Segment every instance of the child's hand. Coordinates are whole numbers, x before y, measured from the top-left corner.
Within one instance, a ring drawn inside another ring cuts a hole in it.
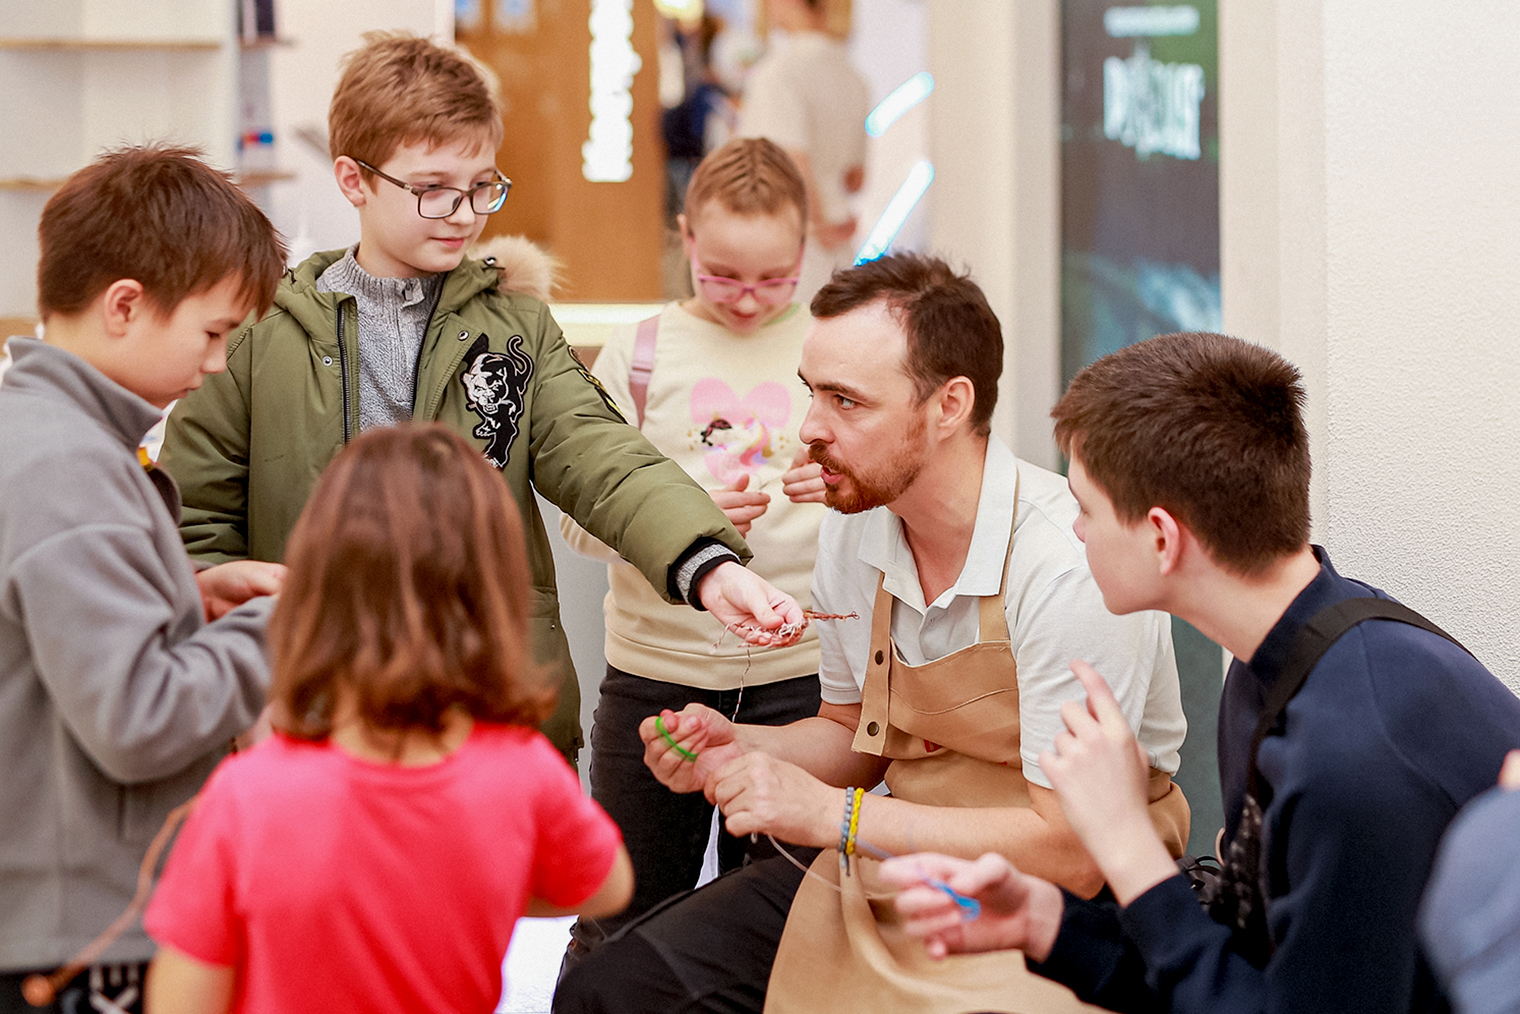
[[[950,953],[972,953],[1018,948],[1037,961],[1048,957],[1057,934],[1064,904],[1058,887],[1019,871],[1001,855],[988,852],[974,862],[932,853],[923,853],[890,858],[879,868],[883,881],[905,888],[894,900],[909,935],[922,937],[930,956],[941,959]],[[980,904],[980,912],[973,921],[967,921],[964,908],[946,891],[944,885]]]
[[[791,468],[782,475],[783,492],[790,500],[797,503],[812,502],[824,503],[826,486],[821,477],[822,465],[812,461],[809,456],[809,445],[802,445],[794,457]]]
[[[279,594],[287,571],[284,565],[253,560],[239,560],[210,567],[197,573],[196,577],[207,621],[215,620],[250,599],[260,596]]]
[[[770,495],[757,491],[745,491],[750,479],[749,473],[743,473],[729,486],[711,491],[710,495],[741,535],[747,535],[754,520],[765,512],[770,501]]]
[[[720,623],[750,644],[763,647],[785,646],[799,641],[806,627],[806,618],[796,600],[738,563],[731,560],[722,563],[706,574],[697,590],[701,602]]]
[[[1084,661],[1076,660],[1070,666],[1087,693],[1086,702],[1066,701],[1060,712],[1068,730],[1055,737],[1052,751],[1041,754],[1040,765],[1057,794],[1068,822],[1092,855],[1122,906],[1178,871],[1149,819],[1147,799],[1148,759],[1130,729],[1109,686],[1100,674]]]

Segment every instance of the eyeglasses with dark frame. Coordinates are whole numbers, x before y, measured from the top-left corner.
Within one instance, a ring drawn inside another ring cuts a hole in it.
[[[426,219],[445,219],[454,214],[468,196],[473,213],[481,215],[493,214],[501,209],[511,189],[512,181],[504,176],[499,170],[495,170],[495,179],[473,185],[468,189],[438,185],[416,186],[390,176],[362,160],[353,159],[358,165],[387,181],[417,196],[419,215]]]

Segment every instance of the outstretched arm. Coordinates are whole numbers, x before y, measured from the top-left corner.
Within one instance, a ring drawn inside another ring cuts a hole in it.
[[[764,646],[779,646],[794,643],[801,638],[805,624],[803,613],[797,601],[739,563],[728,560],[701,577],[698,594],[703,604],[720,622],[752,644]]]

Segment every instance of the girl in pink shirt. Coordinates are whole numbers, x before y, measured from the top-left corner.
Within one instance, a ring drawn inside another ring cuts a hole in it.
[[[581,793],[577,777],[535,727],[553,709],[554,689],[530,661],[531,588],[519,515],[510,492],[475,449],[441,425],[380,428],[364,433],[335,459],[315,489],[287,547],[288,578],[270,623],[273,736],[252,750],[229,758],[211,776],[176,845],[144,923],[161,948],[150,970],[146,998],[151,1011],[493,1011],[502,994],[501,963],[519,916],[616,913],[632,895],[632,871],[615,824]]]

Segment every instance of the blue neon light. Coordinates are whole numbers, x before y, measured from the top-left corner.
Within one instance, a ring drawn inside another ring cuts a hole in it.
[[[925,70],[914,75],[884,98],[868,115],[865,121],[865,127],[868,134],[874,137],[879,136],[903,115],[930,95],[936,86],[933,77]]]
[[[858,252],[854,264],[863,264],[884,255],[910,215],[921,199],[933,180],[935,171],[932,163],[926,159],[916,162],[876,223],[865,242]]]

